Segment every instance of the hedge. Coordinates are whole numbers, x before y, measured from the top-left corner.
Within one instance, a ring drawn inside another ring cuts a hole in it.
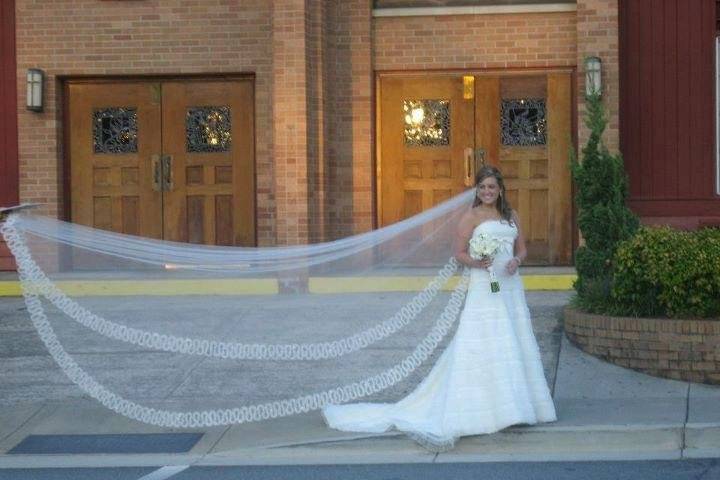
[[[642,227],[633,237],[620,243],[613,259],[614,265],[611,292],[611,303],[607,306],[607,313],[618,315],[627,315],[643,317],[701,318],[714,317],[720,318],[720,228],[707,228],[692,232],[675,230],[668,227]]]

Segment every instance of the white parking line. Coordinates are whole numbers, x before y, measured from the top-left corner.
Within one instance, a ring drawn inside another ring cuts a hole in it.
[[[164,480],[190,467],[187,465],[181,465],[179,466],[168,466],[162,467],[144,476],[139,478],[138,480]]]

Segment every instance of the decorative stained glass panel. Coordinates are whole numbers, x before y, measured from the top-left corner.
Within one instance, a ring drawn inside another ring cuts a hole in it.
[[[187,152],[225,152],[229,150],[231,146],[231,111],[229,106],[196,106],[187,109],[186,120],[186,148]]]
[[[93,113],[93,143],[94,153],[99,154],[115,154],[136,153],[138,132],[137,127],[137,108],[133,107],[106,107],[108,108],[96,109]]]
[[[508,146],[529,146],[546,144],[546,105],[544,99],[510,99],[502,100],[501,127],[502,144]]]
[[[404,141],[406,146],[423,146],[430,147],[450,145],[450,100],[424,99],[422,100],[403,100],[404,126]]]

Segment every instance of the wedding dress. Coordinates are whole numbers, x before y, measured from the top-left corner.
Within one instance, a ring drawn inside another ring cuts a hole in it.
[[[484,269],[471,269],[467,296],[455,335],[430,372],[412,392],[396,403],[361,403],[327,406],[321,411],[328,426],[341,431],[380,433],[394,428],[405,433],[429,450],[442,451],[451,449],[459,436],[493,433],[514,424],[532,424],[557,421],[554,404],[545,378],[539,350],[533,331],[522,282],[518,272],[509,276],[504,267],[512,257],[517,228],[505,220],[488,220],[475,227],[473,237],[481,232],[503,240],[503,245],[494,258],[493,267],[500,284],[500,292],[491,292],[489,273]]]

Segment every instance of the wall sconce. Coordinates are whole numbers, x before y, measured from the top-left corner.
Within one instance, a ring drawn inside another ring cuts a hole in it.
[[[595,94],[602,96],[602,89],[601,60],[599,57],[591,56],[586,58],[584,63],[585,67],[585,78],[586,96],[591,96]]]
[[[28,110],[36,112],[43,112],[43,92],[45,73],[39,69],[27,69],[27,98],[26,105]]]

